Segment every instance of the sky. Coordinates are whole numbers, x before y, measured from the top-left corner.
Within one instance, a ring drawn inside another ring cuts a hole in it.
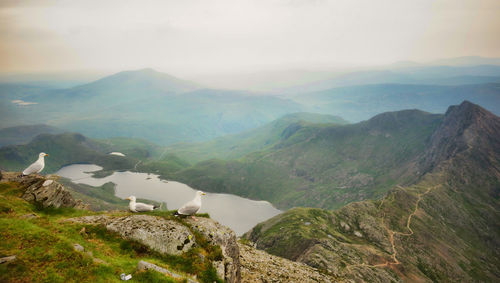
[[[423,62],[440,58],[474,55],[500,58],[500,0],[364,0],[263,0],[259,1],[227,0],[97,1],[90,0],[50,1],[0,0],[0,73],[51,72],[74,70],[121,70],[151,67],[163,71],[180,75],[284,69],[321,69],[388,64],[408,60]]]

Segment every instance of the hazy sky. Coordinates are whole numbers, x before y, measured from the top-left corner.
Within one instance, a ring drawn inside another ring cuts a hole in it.
[[[363,0],[273,0],[251,1],[228,0],[126,1],[122,0],[110,1],[40,1],[0,0],[0,72],[32,72],[88,69],[117,70],[151,67],[168,72],[180,74],[287,68],[316,68],[386,64],[401,60],[427,61],[438,58],[472,55],[500,58],[500,0]]]

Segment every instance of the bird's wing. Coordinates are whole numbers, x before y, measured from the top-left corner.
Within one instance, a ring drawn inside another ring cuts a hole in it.
[[[193,215],[200,209],[201,205],[194,203],[196,202],[190,201],[180,208],[178,209],[178,213],[184,215]]]
[[[139,212],[148,211],[152,211],[154,207],[155,206],[147,204],[141,203],[136,203],[135,208],[135,210]]]
[[[42,164],[38,162],[35,162],[32,164],[27,168],[23,171],[23,175],[28,175],[33,173],[37,173],[41,171],[43,168]]]

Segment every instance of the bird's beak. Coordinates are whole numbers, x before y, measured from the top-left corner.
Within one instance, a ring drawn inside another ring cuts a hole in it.
[[[125,198],[125,200],[131,200],[130,197],[126,197],[128,198]]]
[[[202,193],[202,195],[206,195],[206,193]]]
[[[45,156],[49,156],[49,154],[45,154]]]

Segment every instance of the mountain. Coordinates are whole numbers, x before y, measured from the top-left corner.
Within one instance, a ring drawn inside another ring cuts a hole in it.
[[[428,63],[428,64],[435,65],[458,66],[484,65],[500,65],[500,58],[490,58],[478,56],[461,56],[463,57],[458,57],[441,59],[435,60]]]
[[[4,128],[0,129],[0,147],[7,145],[12,145],[23,144],[29,142],[33,138],[38,135],[43,133],[52,134],[62,133],[64,131],[58,128],[42,124],[36,125],[29,125],[12,127]]]
[[[172,178],[183,182],[193,187],[209,191],[230,193],[254,199],[268,200],[279,208],[284,209],[299,206],[308,206],[326,208],[337,208],[350,202],[380,197],[393,185],[413,182],[420,177],[415,168],[414,159],[425,150],[426,145],[432,134],[442,121],[442,115],[429,113],[417,110],[406,110],[380,114],[367,121],[348,125],[328,124],[290,123],[281,132],[277,142],[259,151],[248,154],[238,160],[220,160],[216,159],[203,161],[189,168],[176,172]]]
[[[283,131],[293,124],[298,125],[304,125],[307,123],[314,123],[347,124],[347,122],[338,116],[326,115],[301,112],[303,113],[295,113],[286,115],[260,127],[237,134],[220,137],[210,141],[199,143],[182,143],[169,146],[166,150],[174,153],[181,158],[190,162],[193,164],[201,161],[215,158],[220,159],[237,159],[249,153],[271,147],[282,138]]]
[[[391,66],[380,69],[362,70],[337,74],[329,78],[310,83],[287,88],[283,90],[284,95],[291,94],[313,92],[327,90],[333,88],[349,86],[373,84],[393,84],[456,85],[490,83],[498,83],[500,75],[500,66],[493,64],[484,64],[479,65],[456,66],[440,65],[422,65],[402,67],[395,66]]]
[[[42,123],[71,130],[95,138],[125,137],[145,139],[163,145],[179,142],[192,142],[209,140],[219,136],[236,133],[255,128],[287,114],[302,111],[301,105],[287,99],[241,91],[218,90],[201,88],[196,84],[184,81],[150,69],[122,72],[88,84],[67,89],[48,90],[44,89],[31,90],[31,88],[23,87],[14,92],[14,86],[0,86],[0,109],[6,108],[6,112],[2,113],[2,121],[5,114],[6,126],[13,125]],[[32,104],[13,106],[12,100],[23,100]]]
[[[401,186],[395,185],[382,199],[351,203],[337,210],[328,210],[309,208],[295,208],[258,225],[244,236],[256,243],[257,247],[273,254],[308,264],[332,274],[339,280],[349,280],[373,282],[405,281],[412,282],[497,282],[500,278],[498,267],[500,263],[500,118],[471,102],[464,102],[458,106],[450,107],[440,123],[427,141],[425,149],[415,158],[418,170],[424,174],[416,183]]]
[[[496,83],[488,84],[452,86],[392,84],[361,85],[357,86],[340,87],[322,91],[301,94],[293,97],[294,101],[306,106],[309,112],[322,113],[334,113],[351,122],[361,121],[383,112],[405,109],[419,109],[434,113],[444,113],[448,106],[460,103],[465,100],[484,105],[495,114],[500,115],[500,84]]]

